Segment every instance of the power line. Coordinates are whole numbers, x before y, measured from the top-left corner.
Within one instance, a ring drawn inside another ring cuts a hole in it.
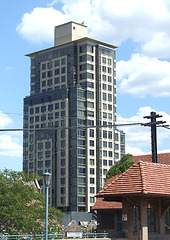
[[[41,128],[31,128],[27,129],[29,128],[12,129],[0,129],[0,132],[4,131],[5,132],[22,131],[35,131],[50,130],[67,129],[78,129],[95,128],[105,128],[109,127],[108,128],[120,126],[129,126],[142,125],[142,123],[128,123],[124,124],[118,124],[102,125],[86,125],[88,126],[83,125],[72,127],[57,127]]]

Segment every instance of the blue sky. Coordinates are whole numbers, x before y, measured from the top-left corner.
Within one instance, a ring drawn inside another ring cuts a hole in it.
[[[29,94],[29,69],[30,65],[29,58],[24,55],[42,49],[53,46],[53,34],[54,26],[70,21],[80,22],[84,21],[88,26],[89,37],[95,38],[118,46],[117,51],[117,105],[118,123],[144,122],[143,116],[150,115],[151,110],[163,115],[161,120],[165,120],[170,126],[170,39],[170,4],[169,0],[145,0],[141,1],[135,0],[54,0],[31,0],[27,1],[19,0],[9,0],[1,2],[0,14],[1,44],[0,73],[0,129],[13,128],[22,128],[23,110],[23,98]],[[4,132],[0,131],[0,170],[5,168],[16,170],[22,170],[22,132]],[[126,134],[126,151],[135,155],[150,153],[150,128],[137,126],[122,128]],[[162,128],[158,128],[158,152],[166,152],[170,151],[170,130]]]

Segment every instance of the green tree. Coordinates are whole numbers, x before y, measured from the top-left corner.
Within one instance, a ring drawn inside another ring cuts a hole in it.
[[[126,154],[115,164],[110,168],[106,175],[106,180],[111,177],[119,173],[122,173],[126,171],[134,162],[131,160],[133,155],[132,155],[128,153],[129,154]]]
[[[44,231],[45,227],[45,204],[44,195],[38,191],[38,189],[32,184],[36,177],[35,175],[29,176],[22,172],[11,171],[6,169],[0,173],[0,232],[6,231],[9,234],[13,234],[19,232],[23,234],[28,234],[31,232],[35,234],[39,234]],[[49,208],[49,230],[55,231],[61,226],[60,224],[63,214],[61,211],[54,208]]]

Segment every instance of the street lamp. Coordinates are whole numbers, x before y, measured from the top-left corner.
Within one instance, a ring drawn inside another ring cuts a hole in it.
[[[43,177],[45,185],[45,240],[49,239],[48,238],[48,191],[51,178],[51,174],[47,171],[43,174]]]

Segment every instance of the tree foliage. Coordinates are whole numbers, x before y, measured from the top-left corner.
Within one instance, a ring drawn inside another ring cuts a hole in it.
[[[134,162],[131,160],[133,155],[132,155],[128,153],[129,154],[125,154],[121,159],[122,160],[120,160],[110,168],[106,175],[106,180],[111,177],[119,173],[122,173],[126,171]]]
[[[38,189],[32,184],[36,177],[35,175],[28,176],[28,175],[22,172],[11,171],[6,169],[0,173],[0,232],[5,231],[10,234],[18,233],[19,232],[23,234],[29,234],[30,232],[38,234],[44,232],[45,226],[45,202],[44,195],[38,191]],[[49,230],[55,231],[60,226],[61,219],[63,215],[61,211],[54,208],[49,208]]]

